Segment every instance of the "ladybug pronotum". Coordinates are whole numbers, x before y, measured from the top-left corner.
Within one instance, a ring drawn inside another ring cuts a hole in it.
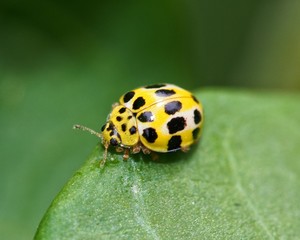
[[[201,103],[190,92],[172,84],[156,84],[138,88],[128,92],[121,96],[118,103],[113,104],[111,113],[107,116],[107,121],[101,129],[101,133],[80,125],[74,125],[74,128],[85,130],[101,138],[105,149],[101,165],[104,165],[107,157],[107,151],[110,146],[114,146],[117,152],[123,152],[124,161],[128,159],[130,153],[134,154],[142,151],[145,155],[154,152],[158,152],[165,153],[180,150],[185,152],[189,150],[190,146],[198,140],[201,134],[203,119],[203,109]]]

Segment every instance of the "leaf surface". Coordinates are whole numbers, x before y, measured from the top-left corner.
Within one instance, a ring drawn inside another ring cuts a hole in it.
[[[121,155],[110,150],[107,163],[103,169],[98,168],[104,148],[98,145],[84,164],[69,181],[52,203],[41,222],[35,237],[37,239],[242,239],[292,239],[300,235],[300,211],[299,207],[300,191],[300,165],[299,161],[300,131],[300,99],[297,95],[274,93],[261,93],[244,91],[204,90],[194,94],[203,102],[205,114],[204,132],[200,142],[187,153],[160,154],[159,162],[152,162],[149,157],[141,154],[131,156],[127,162],[123,161]]]

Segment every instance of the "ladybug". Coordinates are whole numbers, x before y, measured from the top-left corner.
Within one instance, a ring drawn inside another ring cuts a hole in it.
[[[152,152],[158,152],[165,153],[180,150],[184,152],[188,151],[191,145],[200,138],[203,121],[203,110],[202,105],[191,92],[172,84],[156,84],[138,88],[128,92],[121,96],[118,103],[113,104],[111,113],[108,115],[107,120],[101,129],[101,133],[80,125],[74,125],[74,128],[88,131],[102,139],[102,143],[105,149],[101,166],[105,163],[109,146],[114,146],[117,152],[123,152],[124,161],[128,159],[130,153],[135,154],[141,151],[145,154],[149,154]]]

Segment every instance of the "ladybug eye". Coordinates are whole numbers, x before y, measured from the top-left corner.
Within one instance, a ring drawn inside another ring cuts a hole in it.
[[[111,138],[110,141],[110,145],[115,146],[119,145],[118,144],[118,142],[115,138]]]

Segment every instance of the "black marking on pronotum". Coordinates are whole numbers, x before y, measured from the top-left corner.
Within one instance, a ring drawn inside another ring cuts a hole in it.
[[[172,118],[167,124],[168,129],[170,134],[173,134],[184,129],[186,125],[186,119],[185,121],[184,117],[175,117],[177,118]]]
[[[160,88],[166,86],[165,84],[152,84],[154,85],[149,85],[144,87],[144,88],[149,89],[156,88]]]
[[[134,97],[135,93],[134,91],[129,91],[131,92],[128,92],[124,95],[123,99],[124,103],[126,103],[132,99]]]
[[[123,118],[119,116],[117,116],[116,119],[118,122],[122,121]]]
[[[196,128],[192,131],[193,139],[196,140],[197,139],[200,131],[200,128]]]
[[[134,126],[132,126],[129,130],[130,134],[132,135],[136,133],[137,132],[137,128]]]
[[[114,130],[114,128],[115,128],[113,123],[111,122],[110,122],[106,130],[109,131]]]
[[[150,143],[154,143],[155,141],[158,137],[158,136],[155,129],[150,127],[145,129],[144,128],[142,136]]]
[[[154,119],[154,117],[152,113],[153,112],[147,111],[142,113],[138,116],[138,120],[142,122],[152,122]]]
[[[194,123],[196,124],[200,123],[201,119],[201,114],[199,110],[195,109],[194,112]]]
[[[168,115],[172,115],[179,111],[180,111],[180,110],[182,107],[182,103],[179,101],[174,101],[167,103],[165,106],[165,111]]]
[[[176,94],[176,93],[175,91],[171,89],[172,90],[168,89],[158,89],[160,90],[156,90],[155,93],[157,96],[162,97],[166,97]]]
[[[122,131],[125,132],[127,128],[126,124],[125,123],[121,125]]]
[[[143,97],[139,97],[134,101],[133,105],[133,109],[136,110],[140,108],[145,105],[145,99]]]
[[[102,133],[105,129],[106,125],[107,124],[104,124],[101,128]]]
[[[119,109],[119,113],[121,114],[125,112],[127,110],[125,109],[127,108],[123,107]],[[125,97],[125,96],[124,95],[124,97]]]
[[[121,136],[120,135],[116,129],[114,124],[111,122],[107,125],[109,126],[105,129],[103,129],[107,131],[111,133],[108,135],[112,136],[115,136],[119,139],[121,140]]]
[[[181,148],[181,146],[180,146],[182,142],[181,136],[177,135],[173,135],[175,136],[172,136],[168,142],[168,151],[173,151]]]

